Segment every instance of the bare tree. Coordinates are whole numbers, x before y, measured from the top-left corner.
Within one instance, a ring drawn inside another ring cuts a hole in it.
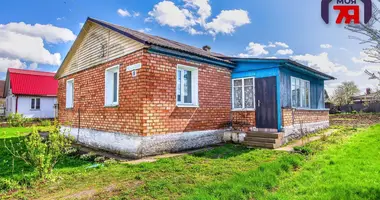
[[[335,89],[334,94],[332,98],[334,104],[340,106],[352,103],[352,96],[353,96],[359,93],[360,91],[357,85],[352,81],[348,82],[344,82]]]

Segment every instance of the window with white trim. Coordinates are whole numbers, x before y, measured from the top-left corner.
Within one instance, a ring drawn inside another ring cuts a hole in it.
[[[232,88],[233,86],[232,95],[232,106],[234,110],[251,110],[255,109],[255,91],[254,78],[250,77],[251,78],[232,79]]]
[[[109,68],[105,70],[105,106],[117,106],[119,102],[118,103],[119,95],[119,65]]]
[[[198,106],[198,69],[196,68],[182,65],[178,65],[177,67],[176,88],[176,92],[177,106]]]
[[[71,79],[66,81],[66,108],[73,108],[74,102],[74,79]]]
[[[40,98],[31,98],[31,110],[40,110]]]
[[[291,77],[291,97],[292,107],[295,108],[310,108],[310,83],[309,81],[294,77]]]

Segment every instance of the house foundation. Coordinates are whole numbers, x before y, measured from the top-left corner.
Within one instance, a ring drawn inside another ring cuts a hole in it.
[[[138,158],[172,152],[177,152],[185,150],[194,149],[216,144],[223,142],[226,138],[224,136],[225,130],[217,130],[195,131],[191,132],[175,133],[160,135],[145,136],[133,135],[95,130],[86,128],[78,130],[78,128],[71,128],[66,126],[61,128],[63,133],[72,137],[79,143],[86,146],[119,154],[126,157],[134,158]]]

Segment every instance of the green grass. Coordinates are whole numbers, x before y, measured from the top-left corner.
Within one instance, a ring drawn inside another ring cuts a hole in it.
[[[53,180],[43,183],[36,181],[30,181],[10,193],[3,193],[3,198],[18,199],[24,198],[33,199],[40,198],[61,199],[65,198],[72,199],[172,199],[353,199],[361,197],[368,199],[379,199],[380,177],[379,163],[380,141],[380,125],[363,131],[347,128],[342,128],[337,132],[323,141],[317,141],[307,146],[313,151],[311,155],[302,155],[263,149],[249,149],[239,145],[229,144],[203,152],[174,158],[161,159],[154,163],[145,163],[136,165],[122,164],[117,164],[95,168],[89,168],[93,163],[80,160],[76,157],[68,157],[59,164],[54,172]],[[0,177],[8,181],[22,183],[22,177],[33,177],[33,171],[20,163],[13,173],[9,170],[10,157],[0,146],[0,155],[8,160],[8,165],[0,164]]]
[[[340,140],[332,141],[339,144],[318,153],[309,160],[300,170],[293,173],[287,179],[283,179],[275,192],[269,194],[264,199],[380,199],[380,125],[376,125],[353,136],[346,142]],[[322,142],[316,142],[309,146],[316,149]]]

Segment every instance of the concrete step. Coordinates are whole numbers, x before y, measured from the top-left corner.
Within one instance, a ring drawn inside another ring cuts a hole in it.
[[[283,137],[283,133],[279,132],[280,133],[276,133],[260,132],[247,132],[246,138],[247,137],[254,137],[265,138],[269,138],[282,139]]]
[[[278,145],[276,144],[270,143],[256,142],[248,141],[244,141],[243,144],[250,147],[255,147],[266,148],[273,149],[278,147]]]
[[[281,139],[271,138],[254,137],[245,137],[244,140],[245,141],[259,142],[266,143],[270,143],[274,144],[282,142],[281,141]]]

